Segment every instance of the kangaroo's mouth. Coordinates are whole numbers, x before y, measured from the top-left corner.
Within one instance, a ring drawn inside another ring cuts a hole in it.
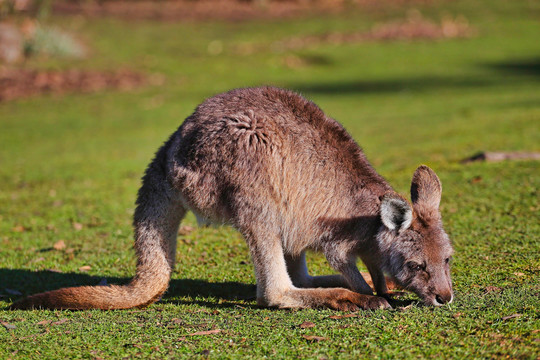
[[[438,307],[446,305],[452,303],[454,296],[452,290],[443,292],[444,295],[440,295],[434,292],[428,291],[424,289],[419,289],[414,286],[414,282],[409,283],[405,281],[401,281],[396,277],[387,277],[387,282],[390,287],[396,289],[402,289],[410,291],[416,294],[426,306],[434,306]]]
[[[403,288],[416,294],[420,298],[424,305],[429,306],[434,306],[438,307],[446,305],[452,303],[454,296],[452,291],[448,292],[445,292],[440,295],[437,293],[431,291],[427,292],[423,289],[418,289],[413,286],[409,285],[410,286],[404,286]]]
[[[429,296],[423,297],[423,301],[425,305],[438,307],[446,305],[452,303],[452,302],[454,298],[453,293],[449,293],[451,294],[445,296],[441,296],[436,294],[430,294]]]

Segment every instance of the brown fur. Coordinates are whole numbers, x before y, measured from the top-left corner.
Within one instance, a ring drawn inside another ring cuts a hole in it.
[[[423,166],[416,171],[411,187],[412,205],[395,193],[390,186],[371,166],[358,146],[340,124],[328,117],[314,104],[290,91],[267,87],[235,90],[212,97],[199,106],[158,152],[147,170],[139,193],[134,220],[138,264],[136,277],[128,286],[66,288],[33,296],[13,304],[14,309],[36,307],[82,309],[91,308],[109,309],[143,306],[155,301],[166,289],[171,270],[174,266],[178,225],[187,210],[191,210],[203,221],[231,224],[242,233],[250,249],[256,273],[258,303],[265,306],[288,307],[328,307],[341,310],[387,308],[388,288],[384,273],[388,273],[400,286],[415,291],[426,304],[440,305],[452,298],[449,270],[446,260],[452,251],[450,242],[443,230],[438,209],[440,198],[440,182],[431,169]],[[341,275],[313,277],[308,274],[304,254],[307,249],[322,251],[330,263]],[[371,275],[378,297],[355,266],[358,256],[364,261]]]

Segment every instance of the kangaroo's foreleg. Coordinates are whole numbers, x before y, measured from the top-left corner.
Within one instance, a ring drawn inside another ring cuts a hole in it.
[[[325,307],[340,310],[348,310],[386,308],[390,306],[385,299],[378,297],[356,293],[344,288],[308,288],[298,289],[293,283],[287,271],[287,266],[281,241],[277,233],[265,229],[264,225],[258,226],[251,224],[250,228],[240,229],[248,243],[254,264],[257,281],[257,300],[260,305],[283,308],[318,308]]]
[[[285,255],[287,266],[287,270],[291,278],[294,285],[298,287],[305,288],[332,287],[340,287],[349,288],[348,284],[341,274],[314,276],[309,275],[305,257],[305,252],[302,252],[299,256],[289,255]]]

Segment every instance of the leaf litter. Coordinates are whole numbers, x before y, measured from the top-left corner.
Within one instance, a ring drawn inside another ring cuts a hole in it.
[[[523,315],[518,313],[517,313],[515,314],[514,314],[502,317],[501,320],[505,321],[508,320],[521,317]]]
[[[355,313],[350,313],[352,314],[338,315],[329,316],[330,320],[331,319],[337,320],[346,318],[359,317],[359,315]]]
[[[221,332],[223,330],[219,329],[213,329],[215,330],[201,331],[185,335],[188,336],[195,336],[208,335],[217,334]]]
[[[318,342],[326,340],[328,340],[328,338],[319,336],[309,335],[302,335],[302,337],[309,341]]]
[[[6,329],[7,330],[12,330],[16,329],[16,326],[9,323],[8,322],[0,321],[0,322]]]
[[[55,250],[60,251],[66,248],[66,244],[65,244],[64,240],[60,240],[54,244],[53,247]]]

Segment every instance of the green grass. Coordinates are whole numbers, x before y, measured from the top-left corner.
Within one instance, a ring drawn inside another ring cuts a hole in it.
[[[411,174],[420,162],[434,167],[443,183],[442,213],[456,250],[453,271],[455,302],[439,309],[416,305],[389,311],[359,312],[357,317],[331,319],[341,313],[328,310],[293,311],[262,309],[255,307],[254,277],[246,245],[239,234],[227,227],[199,229],[179,237],[178,262],[169,291],[161,301],[144,310],[120,311],[0,311],[0,358],[163,358],[182,357],[237,358],[524,358],[539,358],[540,254],[539,163],[530,161],[460,165],[459,160],[478,151],[540,151],[540,46],[538,28],[539,4],[533,1],[457,1],[421,7],[423,15],[436,20],[445,14],[464,15],[479,34],[471,39],[326,45],[281,53],[272,51],[271,43],[282,38],[325,32],[369,29],[373,23],[402,18],[407,9],[378,9],[367,12],[254,23],[180,23],[130,22],[108,19],[54,18],[54,22],[68,29],[76,29],[91,46],[93,55],[85,60],[35,59],[26,65],[37,68],[78,68],[113,69],[120,66],[165,76],[166,84],[123,93],[111,91],[87,95],[45,96],[0,104],[0,295],[0,307],[6,307],[18,297],[5,289],[17,290],[25,295],[70,285],[124,282],[135,272],[131,220],[136,192],[144,169],[158,147],[205,97],[233,87],[272,84],[299,90],[348,128],[375,166],[401,193],[407,193]],[[313,274],[331,272],[322,256],[310,253],[308,263]],[[247,41],[261,50],[245,57],[233,49]],[[304,66],[289,69],[283,60],[289,55],[303,59]],[[208,54],[208,43],[221,40],[224,52],[215,56]],[[186,334],[220,328],[218,334],[191,336]],[[64,239],[67,249],[53,250],[52,245]],[[326,340],[311,342],[302,335],[322,336]],[[311,329],[298,327],[305,320],[316,324]],[[193,225],[196,219],[190,214],[183,224]],[[90,264],[87,273],[78,269]]]

